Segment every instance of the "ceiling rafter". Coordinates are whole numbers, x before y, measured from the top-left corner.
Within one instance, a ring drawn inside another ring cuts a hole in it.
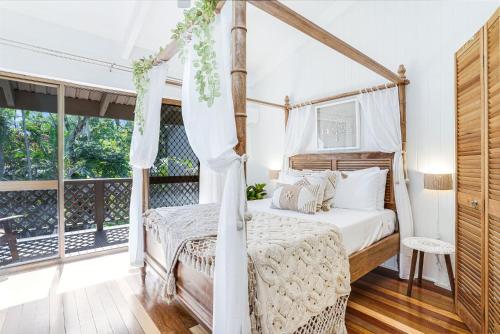
[[[99,116],[103,117],[105,115],[109,105],[110,104],[113,97],[113,95],[108,93],[105,93],[102,97],[100,103],[99,112]]]
[[[9,107],[14,107],[15,105],[14,96],[12,88],[9,81],[4,79],[0,79],[0,87],[2,88],[5,98],[6,102]]]

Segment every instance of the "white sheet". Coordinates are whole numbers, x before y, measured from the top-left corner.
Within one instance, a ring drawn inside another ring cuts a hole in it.
[[[349,255],[365,248],[377,241],[393,233],[395,229],[395,212],[388,209],[381,211],[362,211],[358,210],[334,208],[327,212],[322,211],[313,215],[287,210],[274,209],[270,207],[270,199],[248,201],[248,207],[249,211],[260,211],[272,213],[278,215],[331,223],[337,226],[342,233],[344,245]]]

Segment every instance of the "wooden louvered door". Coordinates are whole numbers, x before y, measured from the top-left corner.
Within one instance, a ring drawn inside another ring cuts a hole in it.
[[[484,332],[490,334],[500,333],[500,51],[500,37],[499,10],[484,27],[484,48],[485,52],[484,61],[485,95],[485,109],[487,117],[487,186],[487,193],[485,246],[486,258],[484,263],[486,276],[485,282],[486,286],[485,291],[485,324]]]
[[[484,205],[484,181],[485,177],[484,152],[484,94],[482,62],[483,56],[483,31],[481,30],[462,48],[455,54],[456,72],[456,144],[457,174],[456,249],[456,304],[457,312],[474,333],[482,333],[483,309],[484,301],[482,300],[483,278],[482,261],[484,257],[483,243]]]

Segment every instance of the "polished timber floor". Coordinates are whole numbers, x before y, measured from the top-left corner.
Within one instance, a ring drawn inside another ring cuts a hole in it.
[[[38,269],[0,278],[0,334],[31,333],[127,333],[206,334],[205,330],[178,304],[167,305],[161,301],[158,276],[151,270],[128,269],[127,252]],[[391,271],[377,269],[354,284],[348,307],[346,320],[349,333],[468,333],[467,329],[453,311],[453,301],[446,292],[425,281],[422,287],[414,286],[412,298],[406,297],[406,282],[398,280]]]

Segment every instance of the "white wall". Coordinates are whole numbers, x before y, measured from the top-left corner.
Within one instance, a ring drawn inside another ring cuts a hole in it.
[[[423,189],[423,172],[454,172],[454,52],[480,28],[498,6],[498,1],[398,1],[363,1],[356,4],[324,27],[395,72],[401,63],[407,67],[407,76],[411,83],[407,89],[407,112],[408,158],[410,182],[409,187],[415,221],[415,232],[417,236],[439,237],[454,244],[454,192],[431,192]],[[275,101],[282,101],[286,94],[296,101],[329,95],[333,93],[352,90],[386,82],[387,81],[315,41],[310,41],[294,52],[262,80],[250,87],[249,96]],[[262,169],[281,154],[283,133],[282,118],[265,114],[267,118],[249,128],[250,159],[258,161],[249,168],[249,180],[267,182],[267,176]],[[435,257],[426,257],[424,275],[442,286],[449,286],[443,261],[438,264]],[[266,123],[272,116],[275,123]],[[439,231],[436,225],[439,219]]]
[[[62,26],[46,21],[2,9],[0,13],[0,37],[46,48],[127,66],[131,66],[130,61],[122,58],[123,45],[118,42],[89,33]],[[51,78],[78,82],[80,83],[134,91],[131,73],[99,66],[58,57],[11,46],[0,40],[0,70],[10,71]],[[176,86],[167,88],[165,95],[172,98],[180,98],[180,89]],[[153,52],[135,48],[132,53],[131,60]],[[176,68],[169,75],[179,77],[179,66],[172,66]]]

